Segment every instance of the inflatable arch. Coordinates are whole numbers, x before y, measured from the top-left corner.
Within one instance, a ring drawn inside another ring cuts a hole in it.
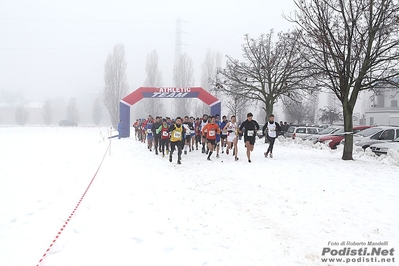
[[[183,88],[171,87],[141,87],[124,97],[120,102],[120,118],[124,125],[129,125],[124,127],[119,133],[120,137],[130,137],[130,111],[130,107],[139,101],[144,98],[197,98],[201,100],[206,104],[210,106],[210,115],[221,114],[221,103],[218,99],[208,92],[201,87],[187,87]]]

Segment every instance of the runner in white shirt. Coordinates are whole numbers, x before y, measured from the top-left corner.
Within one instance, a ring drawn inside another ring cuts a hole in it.
[[[281,129],[280,125],[274,121],[274,116],[272,113],[269,117],[269,121],[265,124],[262,130],[267,133],[267,138],[269,141],[269,146],[267,152],[264,153],[264,154],[266,158],[270,155],[270,158],[273,158],[273,149],[275,141]]]
[[[187,155],[187,151],[188,149],[191,153],[191,132],[194,132],[194,128],[192,124],[189,120],[189,117],[187,116],[185,116],[184,121],[182,125],[184,126],[186,134],[185,136],[184,147],[184,154]]]
[[[233,150],[233,156],[235,156],[235,160],[237,161],[239,159],[237,155],[238,155],[237,141],[238,129],[238,125],[236,121],[236,117],[235,116],[231,116],[231,121],[227,123],[223,129],[225,132],[225,129],[228,133],[227,140],[227,145],[226,154],[229,154],[229,148],[230,150],[233,144],[234,149]]]

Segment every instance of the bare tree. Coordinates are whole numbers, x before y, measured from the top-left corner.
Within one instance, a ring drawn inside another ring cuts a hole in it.
[[[296,95],[296,98],[283,96],[282,98],[283,106],[283,111],[287,120],[300,124],[304,122],[308,122],[313,123],[316,119],[316,110],[318,99],[318,93],[316,92],[309,95],[303,94],[305,95]]]
[[[107,60],[105,64],[105,71],[104,78],[105,84],[104,93],[104,103],[110,115],[112,124],[115,128],[119,120],[119,101],[126,95],[128,90],[128,86],[126,72],[127,64],[125,58],[125,51],[124,46],[120,44],[115,46],[112,53],[108,55]]]
[[[308,105],[298,100],[294,100],[290,98],[284,96],[283,101],[283,111],[285,115],[286,120],[288,120],[293,123],[302,124],[306,118],[308,111],[309,113]]]
[[[252,100],[249,99],[243,95],[238,93],[233,92],[239,90],[239,88],[237,88],[231,93],[226,95],[224,99],[224,106],[228,109],[230,114],[236,116],[237,119],[244,117],[244,113],[247,108],[252,104]],[[240,86],[237,84],[235,84],[231,86]]]
[[[92,110],[92,118],[95,125],[99,125],[102,119],[102,110],[101,101],[99,97],[98,97],[94,100]]]
[[[243,50],[244,61],[242,62],[227,55],[227,64],[225,69],[219,72],[222,77],[215,81],[215,88],[229,94],[238,94],[244,96],[249,99],[262,103],[262,107],[266,113],[265,118],[266,122],[267,116],[273,112],[274,105],[279,98],[284,95],[290,97],[301,90],[309,89],[309,84],[307,84],[303,69],[299,67],[305,62],[301,54],[301,48],[298,44],[298,34],[295,32],[289,33],[281,33],[277,34],[277,40],[273,43],[273,31],[271,30],[269,34],[261,35],[257,40],[253,39],[246,35]]]
[[[215,58],[215,54],[209,49],[208,49],[205,55],[205,57],[204,61],[201,66],[201,71],[202,69],[201,76],[201,87],[205,89],[206,91],[210,92],[212,89],[212,84],[211,79],[212,81],[217,73],[217,70]]]
[[[46,100],[43,106],[42,114],[43,120],[45,125],[50,125],[52,123],[53,115],[53,110],[52,105],[50,100]]]
[[[68,103],[67,108],[67,119],[70,121],[77,123],[79,122],[79,112],[77,106],[77,102],[76,98],[71,98]]]
[[[215,80],[219,69],[221,69],[222,63],[222,56],[220,52],[212,52],[209,48],[205,54],[205,58],[201,66],[201,87],[207,91],[213,94],[220,100],[222,96],[219,90],[215,90],[215,88],[213,84],[213,80]],[[209,106],[203,103],[201,113],[209,113]]]
[[[13,107],[19,107],[22,105],[26,104],[26,101],[24,96],[22,92],[20,91],[16,91],[0,90],[0,97],[1,101],[8,105],[6,106]]]
[[[302,34],[300,41],[301,45],[306,48],[308,53],[305,57],[313,67],[314,76],[317,82],[333,92],[342,104],[344,119],[344,127],[346,132],[353,132],[353,111],[360,92],[374,88],[376,84],[388,84],[395,89],[399,87],[398,79],[399,73],[398,65],[399,53],[399,6],[396,0],[347,0],[294,0],[299,10],[295,12],[294,17],[289,19],[294,22]],[[346,134],[342,160],[352,160],[353,144],[353,134]]]
[[[180,55],[178,62],[174,69],[174,82],[176,87],[191,87],[194,81],[193,74],[194,70],[193,69],[193,64],[192,59],[188,57],[186,53]],[[176,114],[180,116],[185,115],[190,115],[191,111],[191,99],[174,99],[175,103],[175,110]]]
[[[317,112],[319,108],[319,100],[320,90],[312,90],[311,93],[309,101],[311,102],[308,102],[310,111],[308,114],[308,118],[309,122],[315,123],[316,125],[317,121]]]
[[[27,123],[29,116],[29,114],[25,107],[21,105],[16,108],[15,116],[15,120],[18,125],[25,125]]]
[[[324,107],[326,108],[321,108],[319,109],[320,117],[320,121],[324,122],[328,122],[331,126],[334,122],[341,121],[342,121],[342,112],[341,112],[335,108],[331,107]]]
[[[158,66],[158,55],[155,49],[152,53],[147,56],[146,71],[147,76],[145,82],[144,81],[145,86],[154,87],[158,87],[162,85],[162,74]],[[147,114],[157,115],[161,115],[163,113],[164,105],[162,99],[156,98],[152,98],[148,99],[144,99],[144,108]]]
[[[204,106],[208,106],[201,101],[202,100],[197,99],[193,99],[192,104],[192,109],[193,115],[197,117],[201,117],[203,115],[201,114],[207,113],[209,112],[209,108],[205,109]]]
[[[215,63],[216,63],[215,58],[215,54],[210,51],[212,50],[208,49],[205,55],[205,57],[204,61],[201,66],[201,84],[200,82],[201,87],[205,89],[206,91],[210,92],[213,88],[211,80],[213,80],[215,77],[217,73],[217,69]],[[208,113],[209,111],[209,106],[204,103],[202,103],[202,107],[200,111],[200,113]]]

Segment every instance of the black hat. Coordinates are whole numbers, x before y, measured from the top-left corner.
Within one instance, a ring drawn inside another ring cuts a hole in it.
[[[253,117],[253,114],[251,112],[247,114],[247,117]]]

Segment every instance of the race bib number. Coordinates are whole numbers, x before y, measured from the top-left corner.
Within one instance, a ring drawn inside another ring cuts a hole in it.
[[[175,131],[174,134],[174,138],[179,139],[181,138],[181,132]]]
[[[147,133],[152,133],[151,129],[147,129]]]
[[[162,135],[166,137],[168,136],[168,132],[167,131],[163,131]]]
[[[224,131],[223,130],[222,135],[228,135],[228,131]]]
[[[254,130],[248,130],[247,132],[247,136],[252,137],[254,136]]]
[[[215,131],[213,130],[209,132],[209,136],[213,137],[214,135],[215,137]]]

